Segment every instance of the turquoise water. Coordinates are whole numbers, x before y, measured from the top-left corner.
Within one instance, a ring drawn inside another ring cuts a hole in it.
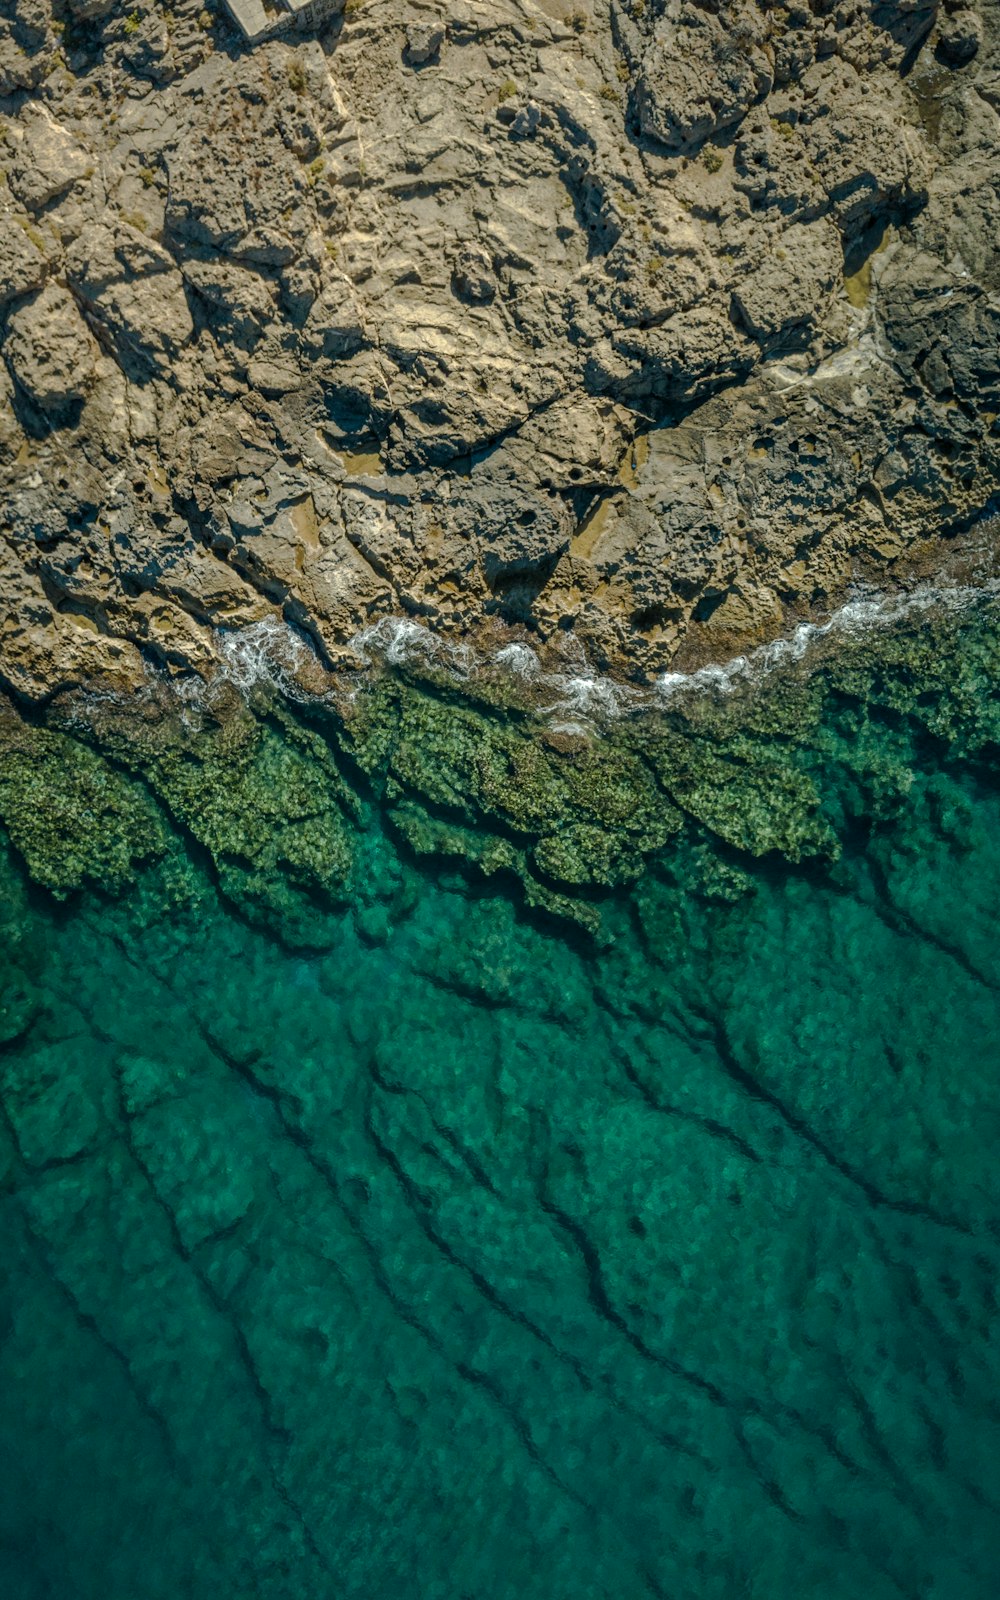
[[[478,878],[411,851],[380,805],[366,812],[352,893],[298,912],[292,936],[252,907],[193,842],[122,894],[74,893],[61,903],[28,880],[19,854],[5,846],[0,873],[4,957],[0,1105],[0,1593],[15,1600],[312,1600],[319,1596],[437,1600],[785,1600],[991,1600],[997,1591],[1000,1476],[998,953],[1000,746],[984,734],[973,758],[890,708],[863,721],[843,697],[825,711],[819,747],[846,741],[855,755],[824,802],[841,838],[839,860],[728,852],[725,873],[694,882],[655,853],[637,881],[604,897],[602,941],[526,909],[515,880]],[[944,664],[970,719],[995,700],[960,652]]]

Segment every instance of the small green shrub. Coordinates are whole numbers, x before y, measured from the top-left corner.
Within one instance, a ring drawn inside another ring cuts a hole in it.
[[[41,233],[27,218],[16,214],[14,219],[31,242],[41,253],[46,253],[45,239]]]

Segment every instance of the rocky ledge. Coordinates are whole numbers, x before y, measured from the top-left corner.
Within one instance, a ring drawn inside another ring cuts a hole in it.
[[[636,675],[725,653],[837,604],[858,580],[891,584],[956,550],[1000,483],[995,417],[1000,408],[1000,14],[997,7],[896,0],[777,6],[740,0],[352,0],[320,28],[248,45],[222,9],[86,0],[17,0],[0,30],[0,682],[33,701],[80,680],[135,685],[148,666],[210,675],[225,631],[280,617],[300,630],[328,668],[358,630],[387,615],[415,617],[447,635],[480,627],[545,645],[573,633],[599,668]]]

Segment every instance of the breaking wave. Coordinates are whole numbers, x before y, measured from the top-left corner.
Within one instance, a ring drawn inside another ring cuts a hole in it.
[[[656,692],[662,703],[684,692],[712,691],[723,694],[731,692],[741,682],[762,678],[782,667],[802,662],[813,648],[833,636],[856,638],[896,624],[918,614],[958,614],[1000,594],[1000,580],[984,584],[944,587],[927,583],[907,593],[890,595],[873,594],[850,600],[822,623],[802,622],[788,636],[780,637],[723,664],[710,664],[689,673],[663,673],[657,681]]]
[[[522,640],[478,651],[468,642],[450,640],[411,618],[385,617],[353,636],[347,647],[358,667],[372,671],[408,668],[440,674],[469,689],[501,683],[517,689],[531,711],[560,733],[589,733],[620,718],[659,709],[690,695],[726,696],[801,663],[826,644],[863,637],[916,617],[961,614],[1000,596],[1000,578],[975,585],[922,585],[906,593],[857,595],[821,622],[801,622],[791,633],[721,663],[711,663],[688,672],[665,671],[647,685],[631,684],[593,669],[581,642],[570,634],[560,641],[561,660],[556,667],[547,666],[533,647]],[[363,687],[364,675],[323,671],[311,646],[293,626],[275,616],[238,629],[217,631],[217,665],[210,676],[169,677],[158,667],[148,665],[145,686],[129,696],[133,700],[168,692],[180,703],[183,720],[196,723],[223,686],[230,686],[246,699],[261,689],[300,704],[353,699]],[[101,703],[122,698],[117,692],[81,689],[69,721],[87,722]]]
[[[565,667],[545,669],[537,652],[525,642],[511,642],[494,651],[477,653],[467,644],[442,639],[425,625],[409,619],[385,617],[350,640],[350,647],[365,665],[427,667],[448,672],[460,682],[503,675],[530,690],[539,714],[551,720],[556,729],[575,732],[643,710],[661,708],[681,696],[709,693],[726,696],[740,686],[763,680],[778,670],[801,663],[818,647],[837,638],[856,639],[915,617],[963,613],[1000,595],[1000,579],[981,584],[944,586],[927,583],[907,592],[891,594],[867,593],[852,598],[822,622],[800,622],[792,632],[721,663],[711,663],[688,672],[665,671],[648,686],[632,685],[591,669],[581,642],[570,635],[564,643]]]
[[[310,652],[296,632],[287,624],[275,618],[266,618],[243,628],[218,634],[220,660],[214,682],[229,683],[245,696],[257,688],[273,689],[286,697],[301,702],[309,698],[297,684],[297,675],[310,659]]]

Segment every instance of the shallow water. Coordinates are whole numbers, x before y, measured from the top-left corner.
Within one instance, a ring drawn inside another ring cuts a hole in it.
[[[635,1597],[991,1600],[996,1593],[1000,1491],[998,948],[1000,786],[990,737],[966,760],[961,737],[904,737],[898,660],[880,719],[847,721],[843,704],[827,708],[814,744],[828,763],[845,742],[853,754],[823,803],[839,829],[841,856],[791,863],[729,848],[724,873],[680,874],[655,852],[637,882],[603,899],[605,945],[525,911],[515,880],[482,881],[410,852],[380,805],[365,813],[350,894],[298,912],[293,935],[249,915],[256,884],[239,892],[190,838],[116,898],[79,892],[60,904],[29,883],[12,849],[2,855],[3,978],[0,1071],[0,1593],[25,1600],[401,1598],[428,1600],[631,1600]],[[996,701],[979,657],[961,638],[943,667],[970,722]]]

